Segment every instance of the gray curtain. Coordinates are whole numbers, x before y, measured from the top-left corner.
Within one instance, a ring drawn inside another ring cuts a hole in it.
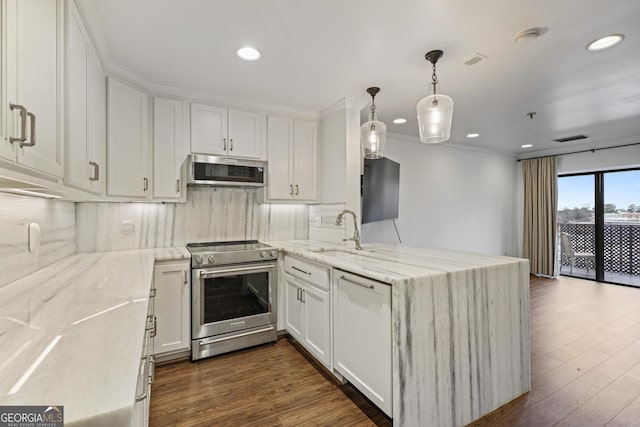
[[[532,274],[555,276],[555,257],[557,213],[557,184],[556,161],[555,157],[545,157],[536,159],[522,160],[524,179],[524,216],[523,257],[530,259],[530,270]]]

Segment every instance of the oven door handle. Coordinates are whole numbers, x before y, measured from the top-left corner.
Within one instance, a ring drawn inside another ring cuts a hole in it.
[[[217,276],[221,274],[232,273],[238,273],[252,271],[261,270],[265,270],[274,268],[274,265],[263,265],[261,266],[255,266],[247,267],[233,268],[218,270],[200,271],[199,274],[200,278],[206,278],[213,277]]]
[[[274,329],[273,326],[269,326],[269,327],[234,335],[216,339],[206,340],[199,340],[199,346],[204,346],[233,339],[270,331]]]

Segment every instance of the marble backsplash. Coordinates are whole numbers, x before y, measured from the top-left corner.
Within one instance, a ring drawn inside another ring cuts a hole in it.
[[[309,239],[330,242],[334,242],[342,244],[343,240],[346,236],[346,227],[347,221],[352,221],[351,217],[347,217],[342,226],[336,226],[335,223],[338,213],[345,209],[345,203],[335,203],[331,204],[322,204],[309,206]]]
[[[250,189],[215,187],[189,187],[186,204],[160,203],[76,203],[77,241],[78,252],[85,252],[180,246],[193,242],[244,240],[280,240],[307,239],[309,235],[309,207],[304,205],[257,204],[256,190]],[[133,233],[122,233],[119,228],[122,220],[129,220],[133,226]]]
[[[0,286],[4,285],[73,254],[76,252],[76,228],[74,203],[40,198],[7,194],[0,194]],[[33,222],[38,223],[41,229],[41,245],[38,251],[30,253],[28,245],[28,224]]]

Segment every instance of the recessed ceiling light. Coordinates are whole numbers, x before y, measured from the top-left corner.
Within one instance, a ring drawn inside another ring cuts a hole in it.
[[[470,133],[465,136],[468,138],[475,138],[479,137],[479,134],[477,133]]]
[[[529,148],[533,146],[532,144],[525,144],[520,146],[522,147],[520,148]]]
[[[248,61],[254,61],[258,60],[261,56],[261,53],[256,49],[252,47],[243,47],[237,50],[237,56],[242,59]]]
[[[610,48],[620,43],[624,39],[624,35],[620,34],[607,35],[609,36],[602,37],[593,41],[587,45],[587,51],[598,51]]]
[[[407,119],[402,118],[398,118],[393,120],[393,123],[398,124],[403,124],[407,122]]]

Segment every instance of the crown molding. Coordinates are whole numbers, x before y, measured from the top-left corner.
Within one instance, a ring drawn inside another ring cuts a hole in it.
[[[587,143],[573,144],[568,146],[550,149],[531,151],[517,155],[517,160],[525,160],[530,158],[550,156],[560,156],[564,154],[571,154],[577,151],[581,151],[598,150],[604,148],[614,148],[615,146],[629,144],[640,143],[640,136],[634,136],[628,137],[607,140],[603,141]],[[619,149],[624,147],[615,147]]]
[[[100,59],[103,64],[107,62],[109,58],[109,54],[108,47],[104,33],[95,5],[94,0],[75,0],[76,4],[77,5],[83,21]]]
[[[182,98],[190,102],[196,102],[218,104],[223,106],[248,110],[297,118],[304,120],[318,121],[321,114],[317,111],[287,106],[279,104],[264,102],[248,98],[235,96],[209,91],[181,88],[161,83],[149,81],[144,76],[137,72],[114,61],[111,60],[106,63],[105,69],[108,76],[114,77],[128,81],[142,88],[147,91],[153,96],[158,95],[162,95]]]

